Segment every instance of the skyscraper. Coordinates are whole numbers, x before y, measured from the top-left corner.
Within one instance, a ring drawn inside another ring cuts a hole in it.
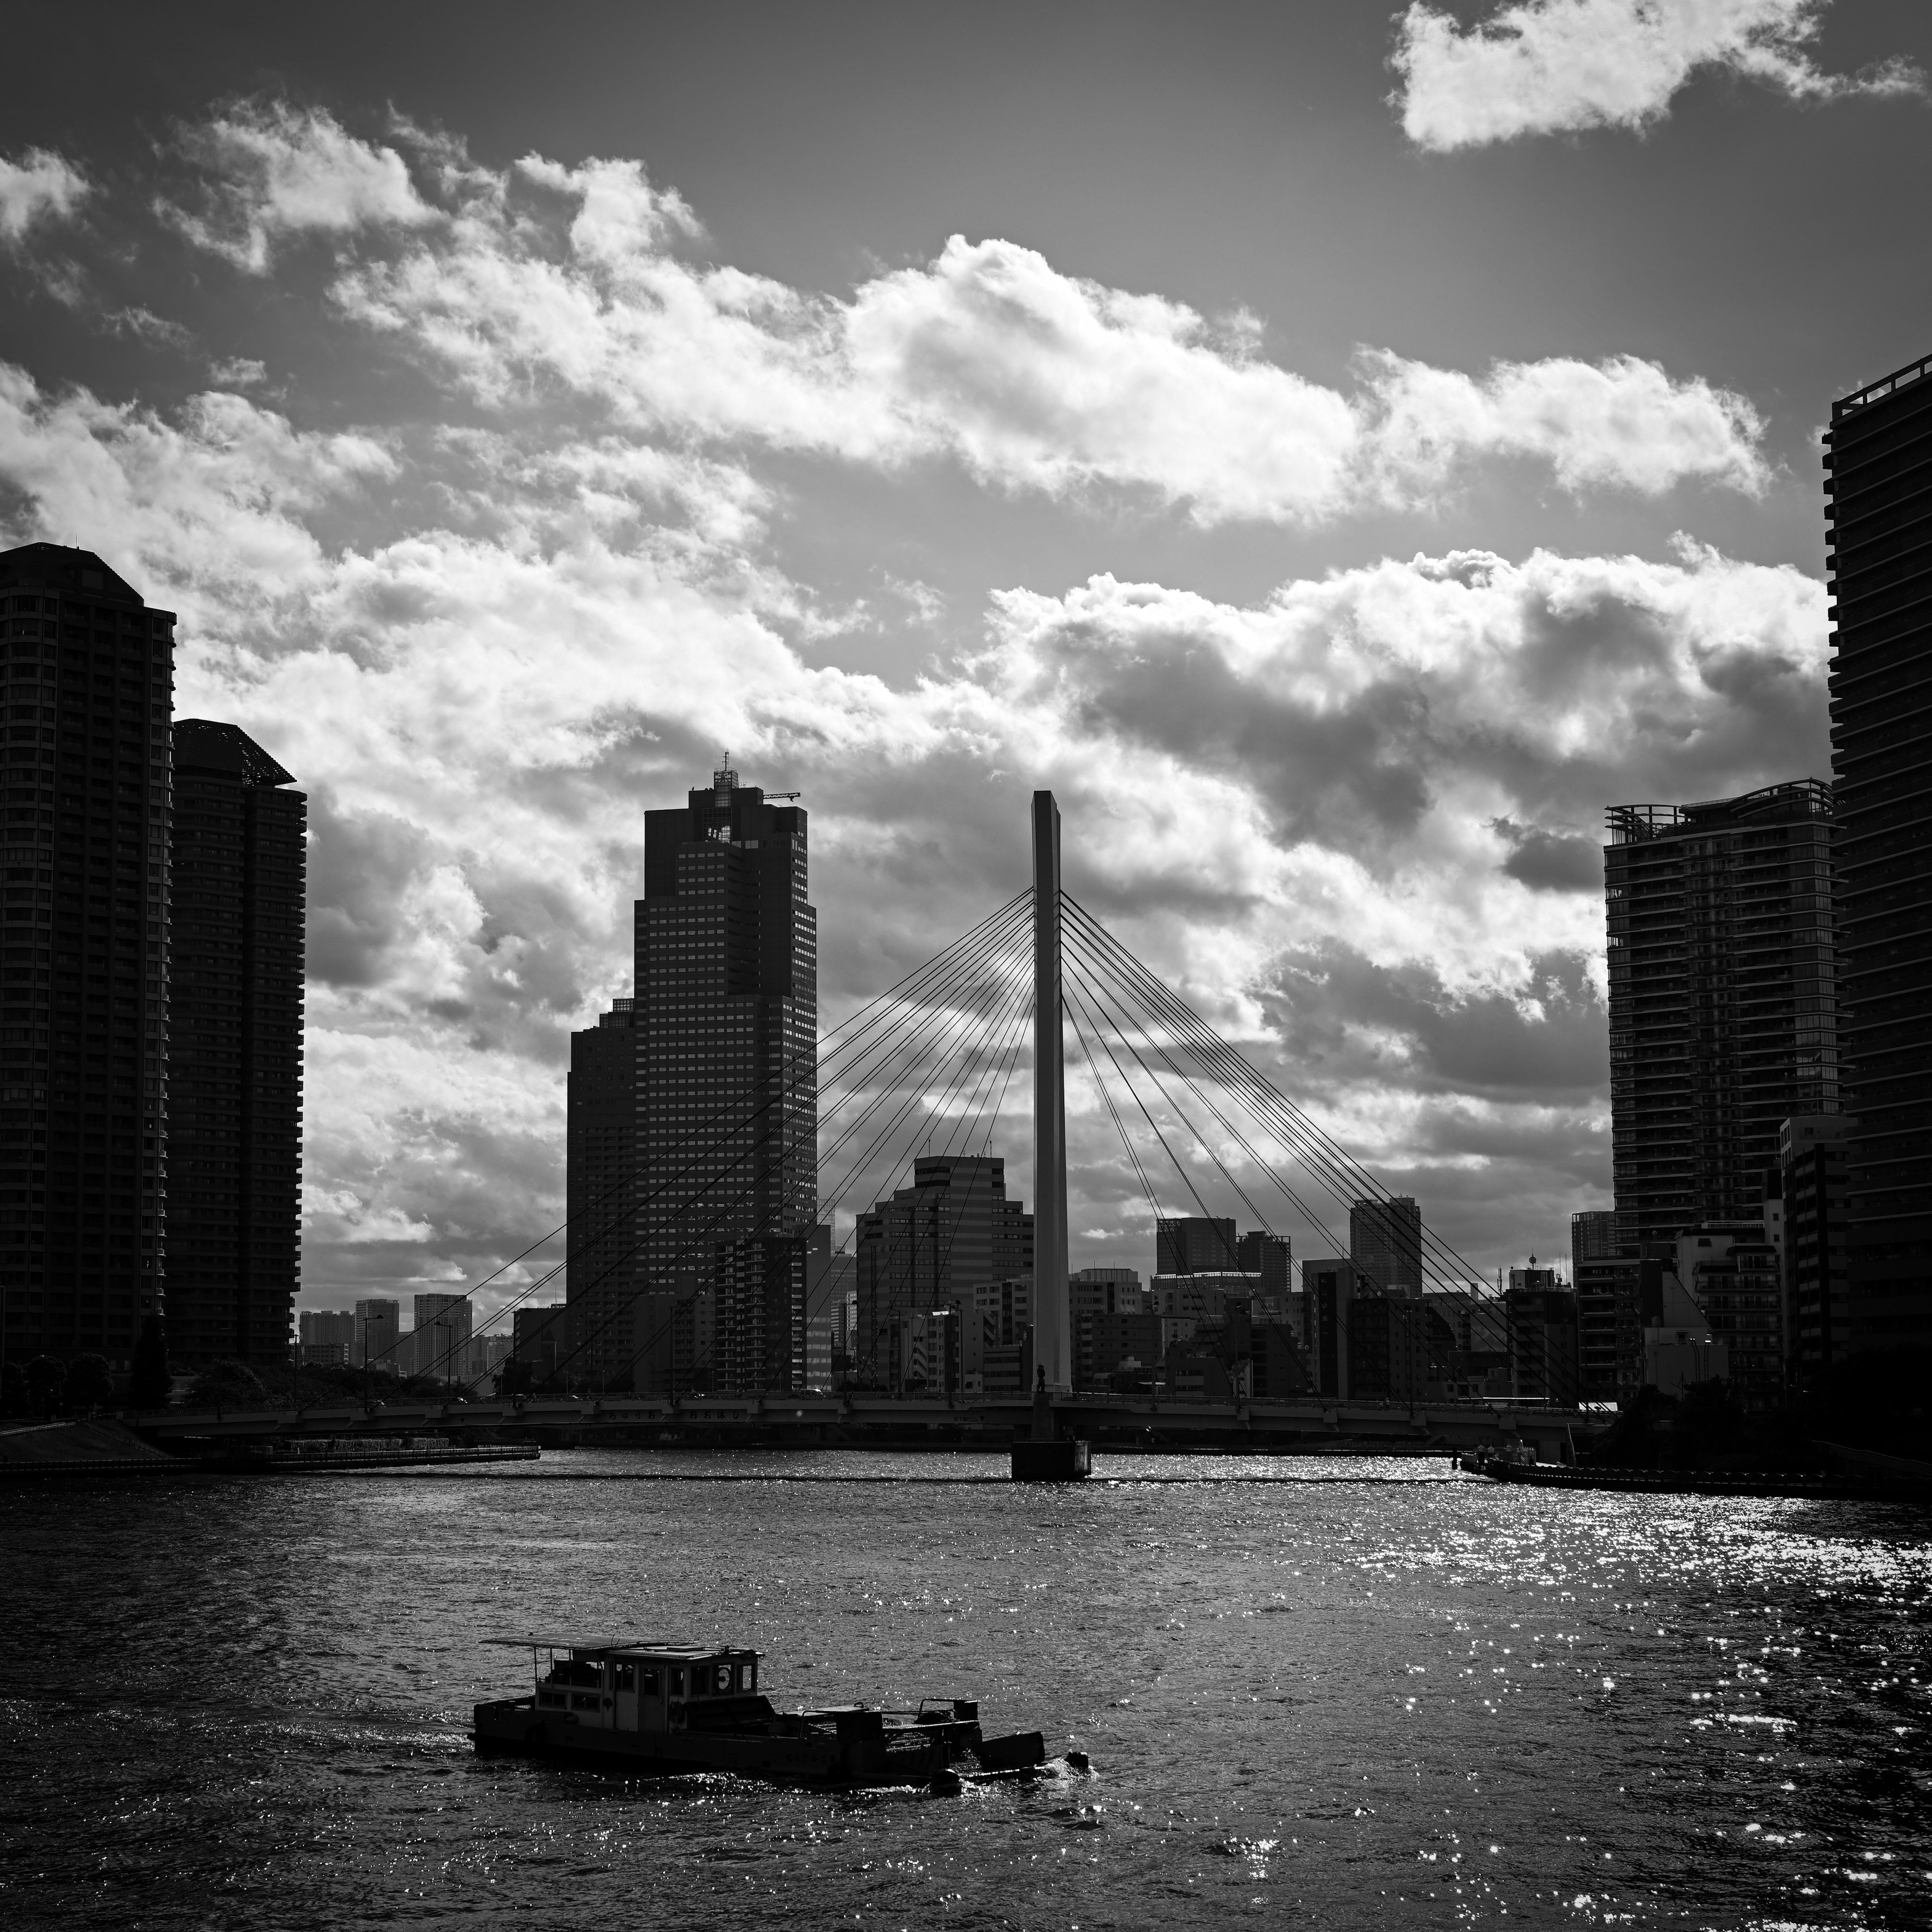
[[[857,1378],[874,1386],[892,1388],[901,1359],[902,1325],[911,1317],[954,1306],[965,1312],[971,1292],[980,1286],[1030,1276],[1034,1262],[1034,1222],[1022,1203],[1006,1197],[1003,1157],[927,1156],[915,1158],[912,1182],[858,1217],[855,1235],[858,1329],[855,1347]]]
[[[154,609],[92,552],[38,542],[0,554],[8,722],[4,783],[6,896],[0,944],[0,990],[6,1043],[0,1050],[0,1282],[4,1286],[7,1358],[99,1352],[124,1370],[145,1318],[161,1315],[165,1294],[167,1124],[166,1076],[172,614]]]
[[[1788,1118],[1838,1109],[1832,898],[1833,831],[1831,788],[1806,778],[1771,786],[1737,797],[1687,806],[1634,805],[1610,808],[1606,863],[1614,1190],[1623,1245],[1648,1250],[1694,1226],[1743,1225],[1761,1220],[1764,1171],[1777,1166],[1779,1126]]]
[[[1350,1258],[1358,1271],[1385,1292],[1413,1295],[1421,1293],[1423,1285],[1421,1225],[1418,1204],[1412,1197],[1395,1197],[1388,1200],[1362,1198],[1353,1202],[1350,1211]]]
[[[1932,611],[1922,592],[1932,560],[1932,485],[1925,464],[1932,451],[1932,359],[1926,359],[1834,403],[1826,458],[1830,575],[1835,617],[1831,706],[1839,831],[1839,956],[1846,1003],[1846,1111],[1856,1117],[1847,1184],[1850,1350],[1932,1346]]]
[[[620,998],[595,1027],[572,1033],[567,1094],[567,1302],[573,1312],[578,1355],[564,1372],[598,1388],[637,1382],[634,1330],[638,1268],[637,1035],[634,1000]]]
[[[169,1328],[171,1352],[190,1364],[230,1358],[260,1364],[285,1362],[291,1309],[299,1280],[307,801],[286,770],[235,725],[185,718],[174,728],[173,925],[169,985],[170,1141]]]
[[[1233,1218],[1183,1216],[1157,1218],[1155,1272],[1161,1275],[1232,1272],[1240,1268],[1236,1224]]]
[[[807,813],[794,805],[775,805],[724,766],[708,789],[691,790],[686,806],[646,814],[646,890],[635,914],[639,1291],[672,1289],[686,1298],[714,1290],[726,1246],[744,1239],[806,1235],[816,1219],[816,913],[807,900]],[[712,1351],[723,1364],[741,1360],[738,1340],[721,1331]]]

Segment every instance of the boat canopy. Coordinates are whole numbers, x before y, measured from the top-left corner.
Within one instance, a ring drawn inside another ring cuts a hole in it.
[[[568,1651],[580,1656],[599,1656],[635,1660],[662,1660],[672,1663],[700,1661],[722,1658],[756,1658],[761,1654],[747,1647],[724,1644],[703,1646],[675,1643],[658,1643],[631,1639],[595,1640],[575,1636],[526,1636],[489,1637],[481,1640],[488,1646],[536,1650]]]

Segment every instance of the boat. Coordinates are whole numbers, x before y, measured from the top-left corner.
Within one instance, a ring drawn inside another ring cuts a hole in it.
[[[742,1647],[510,1636],[484,1640],[493,1646],[530,1651],[534,1682],[530,1694],[476,1703],[472,1737],[478,1754],[550,1756],[634,1774],[730,1773],[784,1781],[957,1788],[962,1781],[1036,1774],[1047,1755],[1039,1731],[989,1738],[982,1733],[976,1700],[926,1699],[911,1709],[887,1709],[858,1703],[782,1711],[759,1688],[761,1652]]]

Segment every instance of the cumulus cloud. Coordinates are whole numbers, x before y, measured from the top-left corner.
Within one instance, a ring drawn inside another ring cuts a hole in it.
[[[1030,248],[954,236],[931,262],[878,273],[842,301],[691,256],[703,231],[691,208],[632,161],[591,160],[574,169],[532,155],[498,172],[426,152],[421,170],[446,206],[422,199],[398,150],[363,142],[322,113],[275,106],[238,111],[201,130],[193,142],[212,216],[179,218],[193,238],[254,271],[266,268],[272,237],[300,226],[332,231],[342,248],[332,299],[356,323],[407,344],[476,404],[491,410],[572,409],[640,434],[809,453],[886,469],[947,459],[995,488],[1066,498],[1112,491],[1213,524],[1239,520],[1316,524],[1373,504],[1424,502],[1454,486],[1472,465],[1502,457],[1544,464],[1566,490],[1614,488],[1654,495],[1689,481],[1753,491],[1764,482],[1760,423],[1743,399],[1633,358],[1500,365],[1479,377],[1368,352],[1352,393],[1308,380],[1262,356],[1252,317],[1214,322],[1184,304],[1069,275]]]
[[[182,146],[201,167],[206,190],[203,206],[189,209],[164,200],[160,212],[190,238],[253,274],[265,273],[277,241],[306,232],[343,235],[368,226],[410,229],[436,222],[439,214],[418,195],[400,153],[352,136],[327,112],[269,101],[244,103],[182,133]]]
[[[87,178],[79,168],[59,154],[45,149],[32,149],[17,161],[0,157],[0,240],[17,242],[34,225],[70,218],[90,190]]]
[[[1675,94],[1701,69],[1718,68],[1747,76],[1801,100],[1922,91],[1924,76],[1903,58],[1889,61],[1856,76],[1824,74],[1810,57],[1826,0],[1513,0],[1469,29],[1424,0],[1413,0],[1400,22],[1393,63],[1402,78],[1396,99],[1408,138],[1423,148],[1443,152],[1538,134],[1603,127],[1642,128],[1664,116]]]
[[[1760,425],[1742,400],[1638,362],[1505,364],[1476,376],[1370,356],[1346,394],[1267,362],[1252,328],[1077,280],[1010,244],[958,242],[832,301],[695,260],[696,217],[630,163],[481,169],[450,141],[404,130],[344,160],[333,123],[266,109],[228,117],[331,164],[354,188],[311,195],[246,145],[197,149],[212,176],[190,231],[250,271],[280,272],[280,240],[305,229],[327,236],[332,354],[386,340],[461,397],[449,420],[322,430],[238,355],[208,391],[164,410],[50,386],[0,365],[0,488],[12,532],[98,548],[150,597],[181,612],[180,709],[239,723],[294,772],[312,800],[308,1300],[482,1274],[557,1216],[566,1036],[627,984],[644,808],[676,798],[725,744],[752,778],[806,792],[827,1018],[889,983],[1024,884],[1026,794],[1050,784],[1065,808],[1073,890],[1361,1153],[1417,1183],[1460,1172],[1470,1232],[1484,1202],[1561,1200],[1601,1168],[1601,1083],[1585,1050],[1600,984],[1600,907],[1582,874],[1606,800],[1708,795],[1823,767],[1824,592],[1814,580],[1683,542],[1664,557],[1420,553],[1292,580],[1247,604],[1111,575],[992,596],[969,650],[893,681],[826,662],[842,615],[774,562],[787,451],[891,470],[949,460],[995,488],[1059,499],[1127,490],[1197,518],[1303,520],[1435,500],[1478,461],[1529,463],[1569,488],[1760,488]],[[1102,1118],[1089,1109],[1076,1135],[1078,1226],[1126,1214]],[[931,619],[938,593],[881,560],[866,590]],[[1004,1142],[1024,1186],[1024,1132]]]

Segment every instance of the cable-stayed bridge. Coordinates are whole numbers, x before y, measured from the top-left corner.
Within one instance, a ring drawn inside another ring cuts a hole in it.
[[[1405,1292],[1362,1280],[1347,1260],[1350,1210],[1392,1201],[1384,1185],[1061,887],[1058,808],[1047,792],[1034,795],[1033,884],[820,1037],[812,1108],[779,1092],[716,1111],[679,1168],[644,1199],[595,1204],[473,1286],[471,1295],[520,1273],[478,1332],[551,1296],[575,1257],[571,1301],[584,1310],[555,1372],[567,1382],[573,1363],[653,1359],[679,1304],[637,1258],[678,1244],[663,1273],[688,1281],[704,1271],[736,1212],[776,1163],[796,1158],[784,1136],[816,1113],[818,1217],[850,1248],[864,1209],[905,1185],[921,1160],[985,1162],[1030,1130],[1033,1212],[1030,1364],[1065,1422],[1104,1447],[1451,1449],[1520,1436],[1554,1459],[1580,1424],[1574,1351],[1540,1358],[1532,1400],[1457,1400],[1448,1394],[1457,1360],[1510,1356],[1516,1346],[1504,1304],[1426,1222],[1414,1228]],[[1078,1118],[1118,1144],[1114,1175],[1151,1222],[1238,1206],[1257,1231],[1340,1259],[1343,1286],[1319,1306],[1305,1282],[1286,1387],[1226,1388],[1220,1401],[1147,1389],[1075,1392],[1076,1334],[1069,1301],[1066,1116],[1070,1098]],[[380,1425],[529,1430],[552,1439],[859,1443],[893,1441],[1002,1446],[1026,1426],[1028,1395],[898,1387],[893,1352],[922,1286],[949,1281],[956,1220],[930,1255],[870,1256],[874,1291],[854,1346],[850,1385],[835,1395],[772,1385],[718,1394],[699,1360],[685,1386],[637,1394],[622,1366],[592,1394],[383,1403]],[[272,1416],[170,1417],[170,1433],[350,1430],[376,1419],[373,1406],[338,1404]]]

